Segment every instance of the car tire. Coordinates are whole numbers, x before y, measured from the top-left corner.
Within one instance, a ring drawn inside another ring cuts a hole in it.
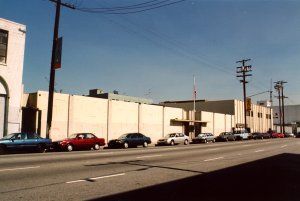
[[[74,148],[72,144],[68,144],[66,147],[67,151],[71,152],[71,150],[72,152]]]
[[[189,144],[188,140],[185,140],[184,143],[184,145],[188,145]]]
[[[205,145],[207,142],[206,138],[204,141]]]
[[[228,142],[228,138],[225,138],[225,141]]]
[[[129,146],[129,145],[126,141],[123,146],[126,150]]]
[[[262,136],[261,139],[262,140],[265,138]]]
[[[175,144],[174,140],[171,140],[170,145],[172,146],[176,145]]]
[[[211,141],[214,143],[217,141],[214,139]]]
[[[146,141],[143,143],[143,147],[146,147],[144,148],[148,147],[148,143]]]
[[[41,153],[45,153],[46,151],[46,146],[43,144],[38,144],[37,149],[37,151]]]
[[[99,150],[100,148],[100,146],[97,142],[93,147],[94,150]]]

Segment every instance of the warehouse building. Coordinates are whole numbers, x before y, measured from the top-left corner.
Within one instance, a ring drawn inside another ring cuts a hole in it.
[[[300,105],[285,105],[284,109],[285,119],[285,131],[291,133],[295,133],[300,132]],[[271,107],[273,108],[274,124],[275,130],[280,131],[279,112],[279,108],[280,107],[276,106]]]
[[[159,104],[164,106],[181,108],[185,110],[190,119],[195,119],[196,133],[203,132],[211,132],[217,135],[225,131],[239,130],[244,129],[245,125],[244,118],[244,102],[239,100],[220,100],[216,101],[198,100],[195,101],[195,118],[193,117],[194,101],[192,100],[188,100],[184,101],[166,101]],[[249,127],[251,132],[265,132],[270,129],[273,129],[272,109],[270,108],[254,104],[251,104],[251,111],[248,111],[247,116],[247,127]],[[182,123],[186,124],[183,120]],[[189,124],[193,126],[193,123]]]
[[[8,133],[16,132],[20,131],[21,127],[21,106],[23,91],[22,77],[23,73],[23,65],[25,44],[26,28],[24,25],[20,24],[0,18],[0,139]]]
[[[90,92],[93,97],[56,93],[54,95],[54,102],[52,128],[50,137],[54,140],[60,140],[69,136],[74,133],[83,132],[90,132],[95,134],[96,136],[105,138],[107,141],[116,138],[125,133],[134,132],[140,132],[150,137],[154,143],[160,138],[169,133],[176,132],[183,132],[182,125],[172,121],[172,119],[182,119],[184,115],[184,110],[180,108],[165,107],[160,105],[153,105],[143,103],[151,100],[140,99],[136,97],[131,97],[115,94],[109,98],[96,98],[97,94]],[[22,130],[26,132],[38,132],[42,137],[46,137],[47,106],[48,102],[48,92],[38,91],[37,93],[24,94],[23,109],[23,126]]]

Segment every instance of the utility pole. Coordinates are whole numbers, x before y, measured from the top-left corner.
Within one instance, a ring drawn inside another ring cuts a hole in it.
[[[247,80],[246,82],[246,77],[251,76],[253,75],[251,74],[247,74],[252,71],[252,67],[251,65],[245,66],[246,62],[250,61],[252,59],[244,59],[239,61],[235,62],[237,63],[241,63],[243,65],[239,67],[237,67],[237,77],[241,77],[243,79],[239,81],[242,83],[243,83],[243,87],[244,105],[244,127],[246,131],[247,129],[247,108],[246,100],[247,102],[246,89],[246,85],[248,82]]]
[[[282,119],[281,108],[282,110],[281,105],[281,99],[280,86],[279,84],[275,82],[276,83],[274,87],[277,91],[278,92],[278,96],[275,98],[278,98],[279,108],[279,117],[278,117],[279,119],[280,133],[282,133]]]
[[[285,118],[284,109],[285,111],[284,99],[288,97],[285,97],[284,95],[284,91],[283,93],[284,88],[284,84],[288,82],[284,81],[279,81],[275,82],[275,87],[278,91],[279,95],[278,97],[280,101],[278,102],[281,103],[279,106],[281,113],[282,122],[280,120],[281,123],[280,124],[282,123],[281,127],[281,133],[285,133]]]
[[[196,113],[196,98],[197,94],[196,87],[196,79],[194,74],[193,79],[193,121],[194,121],[193,125],[193,129],[194,135],[193,137],[196,137],[196,130],[195,125],[196,127],[195,119],[196,121],[196,115],[195,117]]]
[[[59,22],[60,20],[60,10],[61,6],[63,6],[68,8],[75,9],[76,8],[72,5],[66,3],[62,3],[61,0],[48,0],[55,3],[56,5],[55,23],[54,28],[53,42],[52,49],[51,65],[50,72],[49,92],[48,99],[48,104],[47,123],[46,134],[46,138],[49,138],[50,136],[50,132],[52,124],[53,106],[54,89],[55,81],[55,69],[56,71],[55,62],[55,54],[57,49],[58,41]]]

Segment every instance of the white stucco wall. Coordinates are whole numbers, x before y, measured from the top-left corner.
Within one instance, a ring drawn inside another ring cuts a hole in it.
[[[7,63],[0,63],[0,75],[5,81],[8,85],[9,89],[9,102],[8,125],[8,133],[16,132],[20,131],[21,127],[21,102],[23,90],[22,83],[23,67],[25,44],[25,40],[26,34],[19,30],[26,30],[25,25],[20,24],[13,22],[0,18],[0,29],[8,31],[8,35],[7,58]],[[3,87],[0,87],[1,91],[3,91]],[[0,138],[2,135],[0,133]]]

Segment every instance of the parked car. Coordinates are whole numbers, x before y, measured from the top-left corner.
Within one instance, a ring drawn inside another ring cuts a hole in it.
[[[292,133],[286,133],[288,132],[284,133],[284,137],[288,138],[289,137],[293,137],[294,139],[295,135]]]
[[[119,148],[123,147],[124,148],[141,146],[146,147],[149,145],[147,144],[151,144],[151,139],[148,137],[140,133],[128,133],[122,135],[117,139],[110,140],[108,144],[108,147],[111,148]]]
[[[89,149],[93,148],[95,150],[99,150],[101,146],[104,146],[105,144],[105,139],[96,137],[94,134],[90,133],[76,133],[65,139],[61,141],[59,141],[53,142],[53,145],[54,149],[59,150],[64,150],[68,151],[79,150]]]
[[[271,134],[272,138],[284,138],[284,134],[282,133],[272,132]]]
[[[196,136],[198,137],[193,138],[192,141],[194,143],[202,143],[213,142],[214,144],[215,140],[215,136],[211,133],[201,133]]]
[[[172,146],[178,144],[182,144],[186,145],[189,144],[189,137],[182,133],[171,133],[167,135],[163,138],[162,138],[157,141],[157,145],[170,145]]]
[[[221,141],[234,141],[236,140],[236,136],[233,136],[235,135],[231,132],[222,132],[220,135],[215,138],[215,140],[220,142]]]
[[[5,153],[9,151],[31,151],[35,150],[40,152],[44,152],[50,148],[52,142],[51,139],[45,139],[34,133],[27,133],[21,132],[23,133],[13,133],[6,136],[1,139],[0,140],[0,153]]]
[[[236,131],[233,133],[236,138],[236,140],[245,140],[249,139],[249,133],[246,131],[242,130],[240,131]]]
[[[266,139],[269,138],[267,139],[271,138],[271,134],[269,133],[265,133],[255,132],[257,133],[252,133],[252,138],[256,140],[257,139]]]
[[[300,133],[299,131],[296,135],[297,138],[300,138]]]

